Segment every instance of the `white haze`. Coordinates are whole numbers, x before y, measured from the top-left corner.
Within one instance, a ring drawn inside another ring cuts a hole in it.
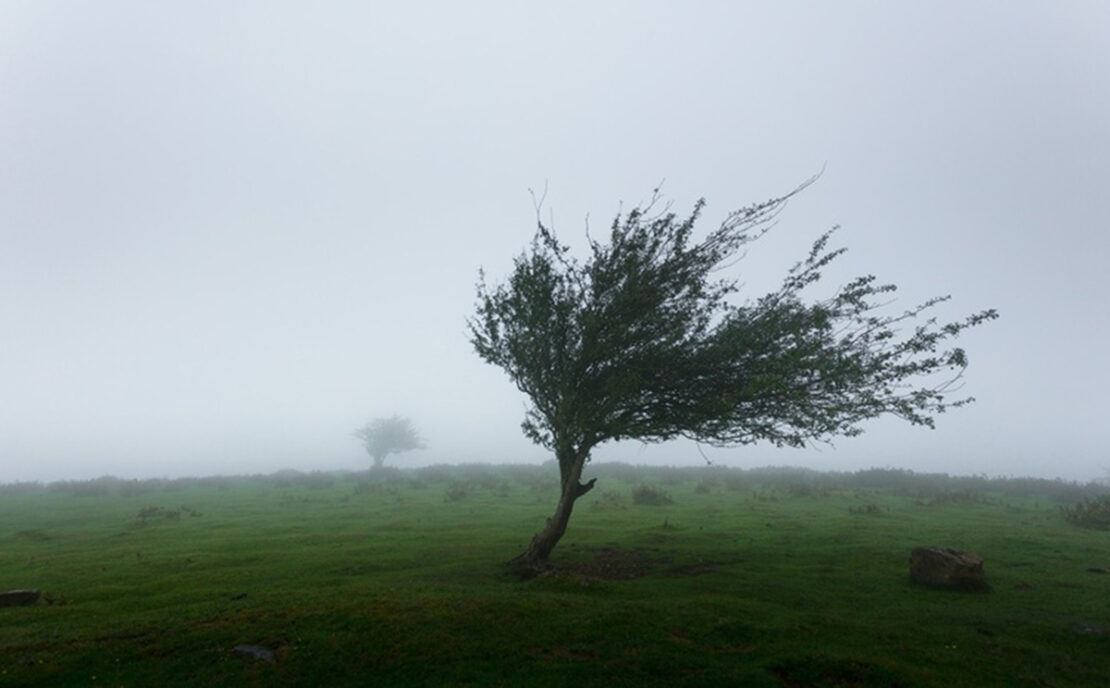
[[[465,332],[479,266],[500,279],[532,235],[535,217],[527,188],[543,189],[560,235],[582,247],[586,217],[599,232],[621,205],[645,199],[659,182],[680,211],[707,197],[706,229],[732,208],[781,194],[827,165],[824,177],[789,206],[777,228],[736,268],[752,298],[773,285],[821,231],[840,223],[835,242],[850,250],[826,279],[826,289],[862,272],[900,285],[896,310],[941,293],[955,296],[936,314],[952,319],[992,306],[1002,317],[960,339],[972,361],[962,391],[979,402],[940,418],[935,432],[884,419],[832,448],[705,450],[712,461],[738,467],[781,463],[847,471],[876,465],[944,472],[1100,478],[1110,464],[1104,399],[1108,386],[1106,189],[1110,158],[1110,3],[650,2],[529,3],[53,2],[0,3],[0,482],[118,475],[127,477],[365,468],[369,459],[349,433],[371,417],[401,413],[424,432],[429,449],[390,460],[397,465],[546,459],[519,431],[525,401],[506,377],[474,355]],[[695,446],[607,444],[595,460],[690,464],[703,461]]]

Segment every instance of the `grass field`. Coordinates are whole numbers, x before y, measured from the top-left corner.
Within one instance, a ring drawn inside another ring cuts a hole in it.
[[[1097,488],[1044,481],[994,481],[880,471],[840,475],[771,470],[653,469],[600,465],[587,468],[600,477],[597,488],[581,501],[549,573],[524,580],[506,573],[502,563],[523,548],[553,507],[557,490],[554,467],[449,467],[343,475],[284,473],[263,477],[0,486],[0,589],[41,588],[45,599],[35,606],[0,608],[0,686],[480,686],[1101,686],[1110,678],[1110,573],[1110,531],[1075,527],[1061,510]],[[982,555],[990,589],[985,592],[953,592],[916,587],[908,581],[907,556],[917,544],[953,547]],[[639,504],[632,495],[644,485],[671,498],[670,504]],[[272,663],[233,651],[244,643],[273,651]]]

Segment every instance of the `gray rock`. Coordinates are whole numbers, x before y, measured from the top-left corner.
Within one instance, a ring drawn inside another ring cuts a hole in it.
[[[36,603],[41,598],[41,591],[32,589],[20,589],[0,592],[0,607],[15,606],[24,606]]]
[[[961,589],[985,589],[985,584],[982,559],[977,556],[952,549],[929,547],[918,547],[911,552],[909,563],[911,582],[931,587]]]
[[[265,647],[257,645],[241,644],[232,648],[232,652],[244,658],[250,658],[271,663],[276,662],[276,656],[273,650]]]
[[[1106,634],[1109,632],[1106,627],[1096,623],[1086,622],[1078,622],[1071,625],[1071,630],[1076,633],[1084,635],[1101,635]]]

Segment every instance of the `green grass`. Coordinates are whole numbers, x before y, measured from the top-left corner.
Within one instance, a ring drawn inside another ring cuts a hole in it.
[[[1032,492],[872,489],[833,480],[759,483],[759,475],[733,479],[722,471],[640,474],[627,471],[601,476],[596,490],[582,499],[556,555],[557,569],[526,581],[507,574],[501,563],[518,552],[552,509],[556,491],[548,470],[386,472],[371,482],[365,475],[107,484],[106,489],[0,489],[0,589],[40,588],[50,600],[35,606],[0,609],[0,685],[25,686],[341,686],[346,685],[665,686],[1098,686],[1110,673],[1110,576],[1087,571],[1110,566],[1110,532],[1071,526],[1054,498]],[[907,555],[918,544],[966,549],[983,557],[990,592],[962,593],[919,588],[908,583]],[[645,483],[667,492],[673,504],[636,505],[632,491]],[[231,651],[238,644],[262,645],[277,652],[275,664],[240,657]]]

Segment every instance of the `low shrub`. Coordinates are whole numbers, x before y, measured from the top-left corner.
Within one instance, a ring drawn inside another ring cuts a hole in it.
[[[1085,499],[1071,506],[1067,506],[1062,508],[1066,521],[1081,527],[1103,529],[1110,528],[1110,494],[1099,497]]]
[[[37,482],[15,482],[17,483],[0,484],[0,496],[7,495],[28,494],[41,491],[45,489],[41,483]]]
[[[146,494],[160,488],[161,484],[156,481],[150,480],[130,480],[121,482],[120,487],[120,494],[124,496],[136,496]]]
[[[445,501],[450,502],[454,502],[461,501],[467,498],[470,494],[468,486],[464,483],[460,482],[451,482],[445,490]]]
[[[626,508],[624,496],[620,493],[612,490],[606,490],[591,500],[591,507],[596,510],[607,510],[624,509]]]
[[[416,477],[430,483],[441,483],[456,480],[459,471],[457,467],[441,464],[437,464],[420,468],[415,471]]]
[[[659,488],[646,484],[642,484],[633,489],[632,494],[633,502],[638,505],[660,506],[672,504],[673,500],[667,492]]]
[[[125,482],[113,476],[103,476],[95,479],[83,481],[62,481],[51,483],[48,488],[57,492],[65,492],[78,497],[97,497],[106,496],[118,489]]]
[[[720,482],[715,478],[707,478],[699,481],[695,487],[695,493],[700,494],[705,494],[710,493]]]
[[[179,521],[182,515],[197,517],[201,514],[194,509],[184,506],[174,509],[168,509],[156,506],[149,506],[139,509],[136,520],[139,525],[145,525],[153,520],[170,521]]]

